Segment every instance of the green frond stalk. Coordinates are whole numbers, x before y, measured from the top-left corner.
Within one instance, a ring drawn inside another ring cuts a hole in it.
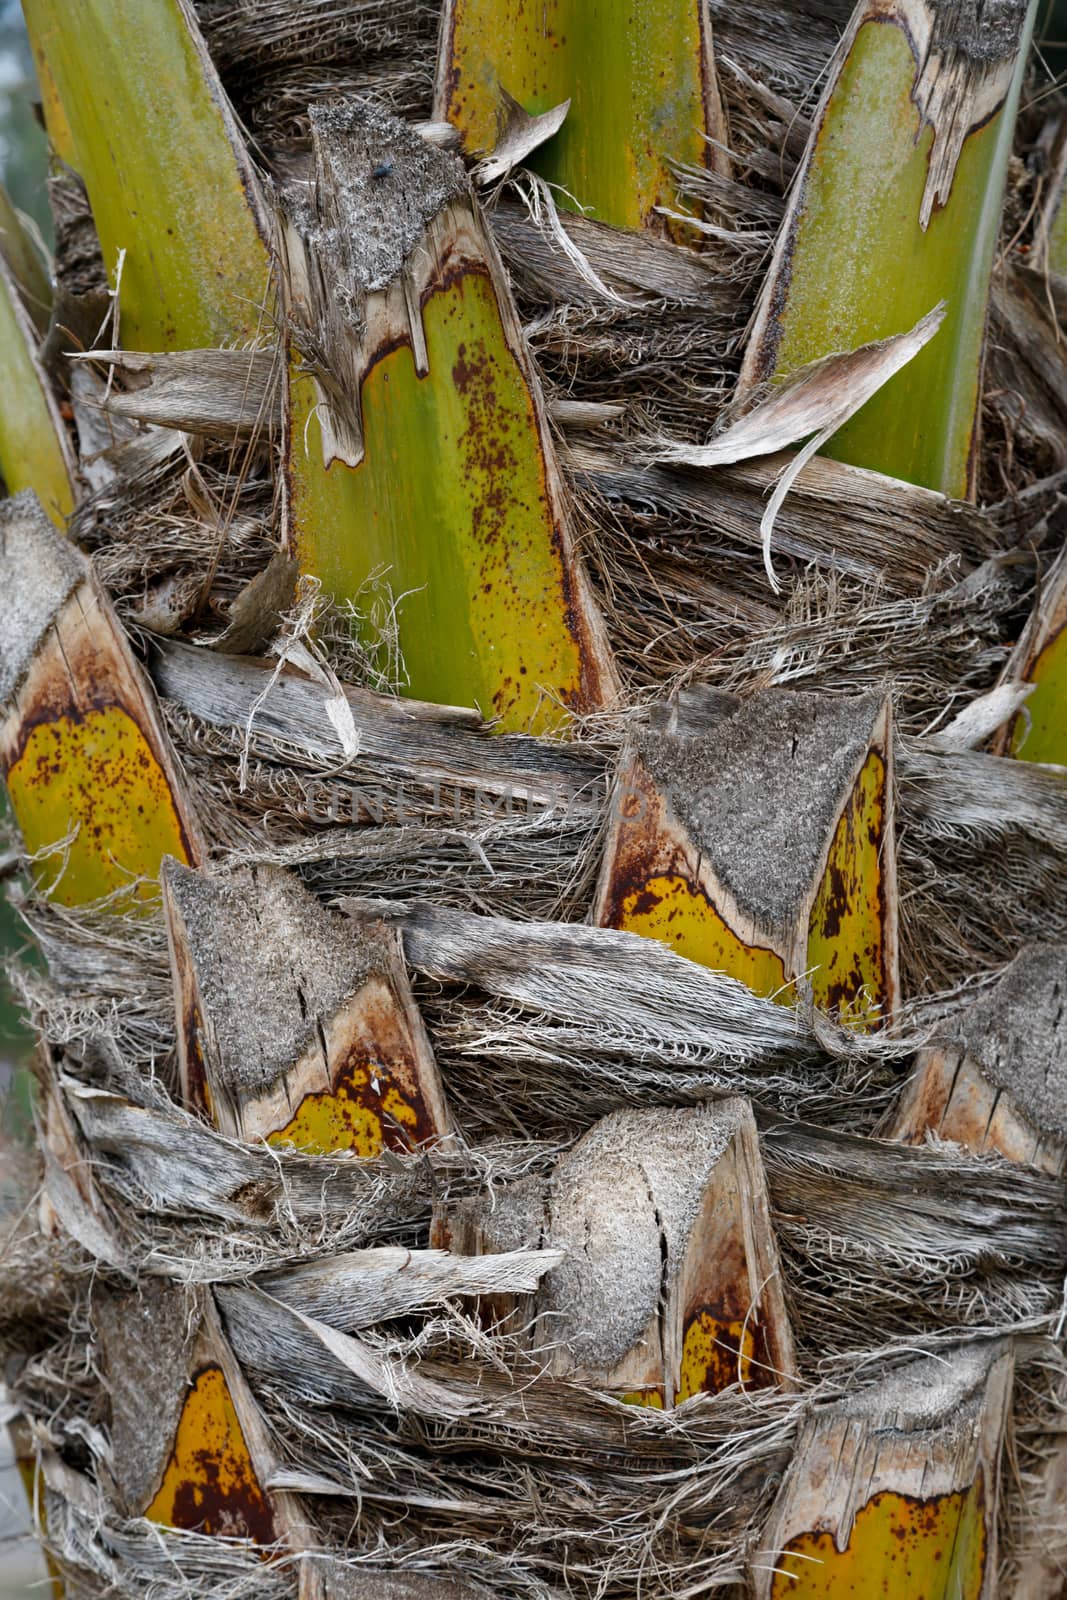
[[[50,63],[45,41],[58,27],[59,12],[35,11],[24,5],[23,12],[33,58],[40,97],[41,110],[52,153],[68,166],[76,170],[77,159],[73,137],[65,108]]]
[[[1033,689],[997,740],[1000,751],[1026,761],[1067,766],[1067,556],[1061,554],[1050,573],[1005,671],[1005,679],[1032,684]]]
[[[292,545],[303,566],[336,601],[357,604],[380,574],[395,597],[398,640],[411,696],[480,709],[502,731],[548,731],[612,698],[615,682],[601,623],[574,549],[565,492],[538,389],[502,269],[460,164],[385,114],[351,106],[343,112],[312,111],[316,179],[310,208],[289,218],[285,233],[296,347],[307,354],[291,362],[287,435]],[[355,205],[364,223],[355,237],[345,220]],[[398,231],[394,218],[402,195],[407,219]]]
[[[38,358],[38,330],[0,242],[0,476],[10,495],[31,489],[57,527],[63,527],[74,506],[76,467],[69,438],[50,383]]]
[[[788,376],[815,359],[901,333],[944,300],[946,322],[927,347],[831,439],[827,454],[961,499],[973,495],[982,351],[991,272],[1016,112],[1033,22],[1033,5],[1020,0],[984,10],[917,0],[894,0],[888,7],[860,1],[835,59],[776,247],[742,372],[743,390]]]
[[[926,1597],[930,1600],[996,1600],[997,1582],[995,1507],[1000,1470],[999,1461],[1011,1396],[1014,1357],[1008,1340],[979,1345],[961,1346],[910,1363],[856,1402],[847,1398],[816,1411],[805,1424],[767,1530],[766,1559],[755,1572],[754,1600],[875,1600],[875,1596]]]
[[[0,256],[6,264],[18,288],[26,310],[38,334],[42,336],[47,332],[52,297],[49,279],[41,253],[32,240],[18,212],[4,188],[0,185]]]
[[[459,129],[465,152],[486,153],[496,144],[512,101],[534,116],[570,101],[565,123],[533,160],[537,170],[560,189],[560,199],[605,222],[628,227],[669,227],[658,209],[679,207],[674,165],[724,167],[725,129],[712,56],[710,20],[706,0],[647,0],[620,8],[599,0],[448,0],[443,12],[435,112]]]
[[[24,0],[29,32],[48,71],[41,90],[48,106],[52,83],[70,124],[69,160],[84,179],[110,281],[120,286],[121,340],[126,347],[145,351],[187,349],[256,338],[268,327],[272,311],[267,229],[257,181],[205,48],[190,0],[158,0],[149,6],[130,6],[122,0]],[[85,80],[107,87],[106,92],[84,93]]]
[[[1031,263],[1038,272],[1067,280],[1067,207],[1064,202],[1067,191],[1067,118],[1061,117],[1053,146],[1050,169],[1047,175],[1042,205],[1035,227]]]

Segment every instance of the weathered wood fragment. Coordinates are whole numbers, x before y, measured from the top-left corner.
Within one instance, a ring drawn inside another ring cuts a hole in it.
[[[314,767],[346,760],[338,779],[366,789],[368,802],[379,798],[400,810],[426,791],[440,808],[462,794],[480,796],[484,802],[564,808],[572,804],[600,804],[604,764],[586,747],[516,735],[490,735],[476,712],[378,694],[360,687],[343,686],[360,744],[355,758],[347,758],[337,731],[323,711],[324,689],[290,667],[273,677],[270,663],[219,655],[182,642],[155,640],[151,665],[159,693],[210,725],[249,736],[254,751],[258,735],[296,749],[299,764]],[[356,806],[350,820],[366,820]]]
[[[882,1380],[814,1411],[801,1432],[792,1464],[772,1511],[763,1545],[751,1559],[750,1591],[754,1600],[852,1600],[869,1594],[906,1600],[992,1600],[997,1592],[997,1521],[1001,1449],[1012,1390],[1013,1355],[1006,1341],[962,1345],[904,1365]]]
[[[1008,1158],[1056,1175],[1067,1166],[1067,946],[1037,945],[1025,947],[992,987],[976,999],[967,998],[944,1028],[941,1037],[922,1050],[885,1136],[919,1144],[929,1131],[977,1151],[994,1150]]]
[[[341,1330],[352,1330],[470,1296],[533,1294],[544,1274],[560,1263],[563,1251],[540,1248],[490,1254],[465,1255],[445,1251],[382,1247],[342,1253],[325,1259],[305,1261],[259,1280],[260,1286],[272,1297],[302,1314]]]
[[[751,1388],[793,1382],[796,1366],[755,1126],[748,1102],[731,1098],[699,1108],[617,1112],[602,1120],[562,1158],[548,1181],[526,1181],[493,1196],[492,1202],[472,1201],[448,1209],[435,1221],[434,1240],[462,1254],[541,1247],[562,1250],[565,1257],[531,1298],[496,1296],[482,1305],[484,1314],[520,1327],[532,1322],[535,1340],[551,1372],[618,1393],[624,1399],[663,1408],[739,1382]]]
[[[480,217],[461,163],[382,111],[356,103],[311,109],[315,181],[291,198],[283,231],[295,349],[290,368],[287,414],[290,540],[303,565],[339,601],[367,613],[383,580],[397,604],[393,617],[412,695],[459,705],[476,705],[504,731],[544,731],[612,698],[615,682],[604,631],[574,549],[563,482],[549,436],[542,399],[494,245]]]
[[[38,887],[65,905],[79,905],[127,890],[135,900],[153,898],[161,860],[166,853],[188,862],[199,856],[196,828],[148,687],[107,598],[85,558],[53,530],[34,495],[25,492],[0,505],[0,589],[7,598],[7,617],[0,635],[0,765]]]
[[[105,401],[106,412],[156,425],[227,441],[259,435],[278,438],[281,430],[281,355],[277,346],[257,349],[211,349],[148,353],[97,349],[78,359],[86,362],[105,363],[126,382],[127,388],[114,388]]]
[[[443,1093],[427,1035],[411,995],[397,932],[379,923],[355,921],[324,909],[293,875],[266,865],[241,869],[224,878],[210,878],[172,861],[164,866],[163,881],[178,1018],[179,1059],[186,1102],[209,1111],[220,1131],[250,1142],[266,1139],[319,1152],[349,1150],[367,1158],[387,1149],[406,1151],[444,1137],[449,1128]]]
[[[37,1205],[37,1223],[43,1235],[54,1237],[64,1231],[100,1262],[122,1269],[128,1263],[93,1179],[92,1165],[59,1086],[55,1060],[47,1043],[39,1041],[35,1054],[38,1142],[45,1175]]]
[[[598,923],[660,939],[690,959],[740,979],[759,993],[791,999],[801,985],[820,1007],[869,1024],[892,1017],[898,993],[890,706],[875,694],[851,699],[768,689],[743,701],[729,695],[705,695],[683,728],[677,711],[664,713],[661,727],[637,736],[620,770],[595,912]]]

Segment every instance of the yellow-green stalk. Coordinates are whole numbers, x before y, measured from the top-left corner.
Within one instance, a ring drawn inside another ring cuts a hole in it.
[[[742,392],[788,376],[814,359],[899,334],[943,300],[946,321],[935,339],[829,441],[828,455],[961,498],[973,494],[982,350],[991,270],[1019,93],[1033,21],[1033,4],[1012,0],[979,11],[918,0],[861,0],[834,60],[768,274],[742,372]]]

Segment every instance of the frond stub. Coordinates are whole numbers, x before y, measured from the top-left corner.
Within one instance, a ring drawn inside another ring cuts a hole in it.
[[[242,868],[224,878],[212,878],[169,861],[162,873],[178,1016],[179,1060],[186,1103],[208,1110],[222,1132],[249,1142],[264,1139],[318,1153],[349,1151],[366,1158],[388,1150],[408,1151],[443,1138],[449,1130],[443,1092],[427,1035],[412,997],[396,933],[380,924],[353,920],[324,909],[290,872],[271,866]]]
[[[550,439],[543,404],[501,266],[460,163],[384,112],[353,104],[311,110],[316,175],[309,200],[294,202],[284,230],[296,350],[289,377],[287,436],[292,549],[337,602],[355,602],[374,574],[384,572],[396,600],[399,643],[412,696],[477,708],[502,731],[545,732],[614,697],[614,676],[604,630],[573,546],[565,489]]]
[[[725,161],[726,128],[714,69],[710,17],[705,0],[685,0],[680,6],[653,0],[620,11],[593,0],[524,0],[507,6],[498,0],[447,0],[442,18],[434,115],[458,128],[465,152],[482,155],[496,148],[513,107],[537,117],[569,101],[563,124],[531,163],[562,192],[562,199],[601,221],[630,228],[671,226],[657,208],[680,209],[675,164],[721,169]]]
[[[974,494],[981,360],[992,265],[1019,92],[1026,63],[1034,9],[1026,0],[1008,0],[983,8],[905,0],[884,4],[860,1],[833,62],[762,294],[742,373],[742,391],[788,376],[816,359],[904,332],[944,300],[946,321],[934,339],[836,434],[826,448],[835,458],[966,499]]]
[[[256,336],[269,312],[272,275],[268,247],[269,229],[256,175],[188,0],[156,0],[151,6],[132,8],[118,0],[25,0],[24,10],[38,60],[47,63],[42,92],[46,107],[58,96],[70,139],[50,116],[52,139],[70,147],[60,152],[84,179],[109,278],[115,285],[122,255],[120,294],[122,343],[132,349],[170,350],[219,345]]]
[[[1021,952],[986,994],[965,1001],[943,1038],[923,1049],[885,1137],[921,1144],[928,1131],[977,1151],[994,1150],[1007,1158],[1058,1175],[1067,1163],[1067,1024],[1064,1001],[1067,994],[1067,946],[1031,945]]]
[[[1013,1356],[1006,1341],[967,1344],[912,1362],[848,1397],[816,1410],[802,1431],[791,1466],[774,1508],[750,1579],[754,1600],[840,1600],[866,1592],[907,1600],[919,1594],[974,1600],[992,1600],[997,1591],[997,1522],[1001,1449],[1012,1392]]]
[[[736,1097],[698,1108],[617,1112],[599,1122],[561,1159],[549,1180],[518,1183],[491,1201],[463,1203],[436,1219],[435,1240],[464,1255],[536,1246],[564,1251],[563,1261],[549,1273],[517,1321],[525,1323],[531,1310],[551,1370],[640,1404],[668,1408],[698,1393],[714,1393],[737,1383],[749,1388],[792,1383],[797,1371],[755,1125],[749,1102]],[[517,1308],[498,1295],[483,1311],[494,1317],[513,1316]]]
[[[802,981],[819,1007],[866,1026],[892,1018],[898,994],[890,710],[878,694],[846,699],[769,689],[744,700],[715,692],[664,718],[666,726],[637,736],[619,774],[596,908],[598,923],[657,938],[691,960],[739,979],[758,993],[791,1001]]]
[[[165,854],[190,862],[200,855],[196,828],[149,688],[111,606],[85,558],[53,529],[34,496],[25,492],[0,505],[0,588],[10,599],[7,621],[0,637],[0,765],[38,888],[65,906],[81,905],[117,894],[116,905],[149,901],[157,895],[159,868]]]
[[[126,1514],[194,1533],[250,1540],[265,1547],[285,1539],[300,1550],[310,1543],[304,1520],[292,1495],[265,1490],[275,1462],[267,1428],[227,1341],[210,1295],[153,1279],[141,1284],[135,1293],[97,1291],[93,1303],[93,1318],[111,1403],[112,1473]]]

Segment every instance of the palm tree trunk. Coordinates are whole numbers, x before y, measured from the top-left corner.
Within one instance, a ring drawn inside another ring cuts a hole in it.
[[[11,1222],[1,1323],[9,1395],[44,1543],[64,1594],[625,1600],[632,1595],[1050,1597],[1064,1588],[1064,1197],[1067,812],[1058,657],[1067,358],[1027,257],[1053,276],[1056,194],[1020,156],[1050,143],[1028,7],[820,0],[609,8],[602,1],[258,0],[25,0],[62,209],[48,323],[38,263],[12,225],[0,256],[0,400],[2,765],[27,871],[16,903],[45,960],[13,978],[38,1033],[39,1174]]]

